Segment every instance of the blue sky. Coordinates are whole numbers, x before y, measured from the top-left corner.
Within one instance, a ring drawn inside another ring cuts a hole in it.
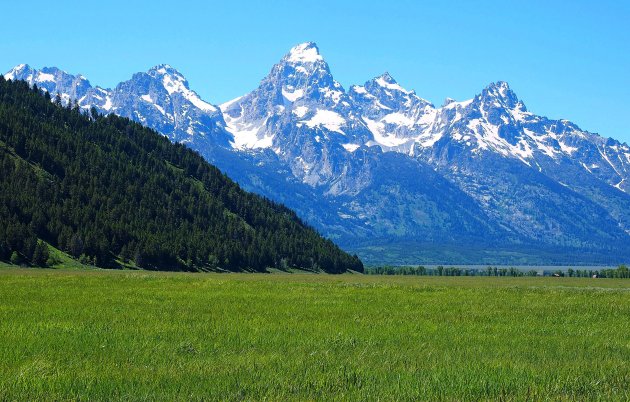
[[[159,63],[170,63],[187,77],[193,89],[210,102],[221,103],[252,90],[279,59],[295,44],[306,41],[316,41],[335,76],[346,88],[388,71],[405,87],[438,105],[448,96],[460,100],[471,98],[491,81],[506,80],[532,112],[554,118],[566,118],[591,131],[630,142],[630,126],[627,102],[630,97],[630,1],[530,1],[526,2],[484,1],[473,2],[369,1],[265,2],[159,1],[57,2],[30,0],[5,2],[0,29],[0,70],[6,71],[16,64],[27,63],[34,67],[57,66],[71,73],[82,73],[95,85],[109,87]]]

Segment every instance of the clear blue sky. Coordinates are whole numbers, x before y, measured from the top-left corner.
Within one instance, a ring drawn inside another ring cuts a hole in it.
[[[71,73],[82,73],[95,85],[109,87],[159,63],[170,63],[187,77],[193,89],[209,102],[220,103],[252,90],[291,46],[304,41],[315,41],[329,64],[334,75],[346,88],[388,71],[405,87],[438,105],[448,96],[460,100],[471,98],[491,81],[506,80],[532,112],[554,118],[566,118],[591,131],[630,142],[629,102],[630,98],[630,1],[463,1],[459,2],[381,1],[257,1],[135,1],[81,2],[28,0],[5,2],[2,6],[0,69],[4,71],[19,63],[28,63],[34,67],[57,66]]]

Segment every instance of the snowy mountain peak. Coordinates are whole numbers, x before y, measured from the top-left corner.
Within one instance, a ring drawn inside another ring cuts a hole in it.
[[[442,105],[442,107],[445,107],[451,104],[456,102],[456,100],[452,98],[448,97],[446,97]]]
[[[56,75],[60,73],[68,77],[69,75],[55,67],[45,67],[39,70],[33,68],[27,64],[19,64],[10,70],[4,75],[5,79],[20,80],[24,80],[31,84],[39,84],[42,82],[50,82],[54,81]]]
[[[159,64],[149,69],[147,73],[152,76],[167,76],[165,75],[176,77],[185,80],[184,76],[176,69],[168,64]]]
[[[385,72],[378,77],[376,77],[376,80],[380,80],[382,82],[391,84],[395,84],[397,83],[395,79],[393,78],[389,72]]]
[[[166,91],[170,97],[177,95],[197,108],[206,113],[216,113],[220,110],[215,106],[201,99],[199,95],[191,89],[187,80],[178,70],[167,64],[161,64],[151,68],[146,73],[137,73],[132,79],[136,86],[138,91],[143,92],[142,99],[153,104],[153,99],[148,92],[151,92],[151,84],[148,84],[144,81],[147,76]],[[164,100],[162,103],[171,101]]]
[[[64,105],[71,101],[76,100],[80,102],[93,89],[87,79],[81,75],[72,75],[56,67],[44,67],[38,70],[26,64],[21,64],[16,66],[4,75],[5,79],[20,80],[24,80],[30,85],[37,85],[40,89],[48,92],[53,95],[60,93]]]
[[[311,41],[295,45],[271,70],[254,91],[221,106],[228,130],[234,137],[233,148],[241,150],[246,149],[271,148],[276,152],[287,144],[295,144],[299,148],[306,142],[320,144],[325,135],[336,136],[345,135],[344,129],[350,118],[351,105],[342,85],[334,79],[316,44]],[[287,158],[290,153],[286,151],[282,154]],[[318,131],[317,135],[312,135],[314,131]]]
[[[5,79],[20,79],[22,78],[17,78],[28,74],[29,72],[33,72],[34,70],[27,64],[19,64],[4,74]]]
[[[491,100],[496,100],[502,103],[509,108],[513,108],[520,103],[518,98],[514,92],[512,91],[507,82],[503,81],[498,81],[490,84],[482,91],[481,98]]]
[[[165,89],[171,94],[175,92],[185,92],[189,90],[189,84],[185,77],[176,69],[167,64],[160,64],[148,70],[147,74],[151,77],[161,82]]]
[[[482,93],[487,96],[498,98],[502,98],[509,97],[514,94],[510,87],[508,83],[504,81],[496,81],[498,82],[493,82],[486,86]]]
[[[316,44],[312,42],[306,42],[295,46],[283,58],[278,64],[274,65],[269,75],[264,79],[259,88],[262,92],[257,95],[263,98],[272,97],[268,101],[277,106],[283,106],[287,103],[316,103],[325,108],[330,108],[339,104],[345,95],[345,91],[339,82],[334,79],[327,64],[320,54]]]
[[[11,71],[20,71],[26,69],[31,69],[31,67],[27,64],[18,64],[18,65],[14,67]]]
[[[409,91],[400,86],[394,78],[387,72],[386,72],[381,75],[373,79],[373,82],[383,88],[390,90],[399,91],[408,94],[412,93],[414,91]]]
[[[273,67],[271,72],[267,79],[280,80],[291,86],[302,86],[320,83],[334,85],[332,76],[328,65],[320,53],[317,45],[313,42],[306,42],[295,46]]]
[[[285,57],[284,59],[289,62],[294,63],[315,63],[319,61],[323,61],[323,58],[319,52],[319,48],[317,46],[314,42],[306,42],[297,45],[293,47]]]
[[[487,87],[490,88],[496,88],[502,90],[508,90],[510,89],[509,84],[505,81],[500,80],[495,82],[490,83]]]
[[[167,64],[158,64],[147,71],[134,74],[130,80],[119,83],[107,98],[103,109],[134,120],[146,125],[166,135],[174,141],[189,143],[194,143],[198,141],[207,141],[210,137],[217,145],[226,146],[231,137],[225,133],[225,123],[222,115],[217,106],[203,100],[196,92],[191,89],[187,80],[178,70]]]
[[[44,67],[38,70],[26,64],[19,64],[7,72],[4,76],[7,79],[12,79],[25,80],[31,84],[37,84],[45,82],[54,82],[63,79],[82,81],[88,81],[82,74],[72,75],[56,67]]]
[[[264,80],[277,84],[281,84],[296,87],[305,87],[311,85],[319,86],[324,85],[336,86],[333,79],[328,65],[319,52],[317,45],[313,42],[306,42],[301,44],[294,46],[278,63],[274,65],[270,73]]]

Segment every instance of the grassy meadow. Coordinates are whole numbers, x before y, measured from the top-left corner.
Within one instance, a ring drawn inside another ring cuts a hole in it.
[[[410,277],[347,275],[336,276],[297,274],[188,274],[90,270],[20,269],[0,266],[0,400],[112,400],[210,400],[375,400],[630,400],[630,280],[571,278]]]

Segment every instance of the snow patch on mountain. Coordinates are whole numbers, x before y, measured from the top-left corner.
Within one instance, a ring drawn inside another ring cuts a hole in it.
[[[342,144],[343,148],[347,151],[351,153],[357,150],[360,146],[361,145],[357,144],[348,143],[346,144]]]
[[[362,117],[373,136],[373,141],[378,145],[382,146],[383,150],[388,150],[391,148],[399,146],[411,140],[404,138],[399,138],[392,134],[388,134],[384,123],[372,120],[366,117]]]
[[[302,89],[298,89],[291,92],[288,91],[284,89],[282,89],[282,93],[285,98],[289,101],[294,102],[304,96],[304,90]]]
[[[323,110],[317,109],[314,116],[307,120],[300,121],[299,123],[303,123],[312,128],[317,127],[324,127],[330,131],[334,131],[343,134],[345,134],[341,127],[347,122],[340,114],[333,111],[327,110]]]
[[[288,54],[287,61],[294,63],[314,63],[318,61],[322,61],[323,57],[319,54],[319,50],[316,44],[312,42],[307,42],[298,45],[292,48]]]
[[[233,138],[231,142],[232,147],[239,150],[262,148],[268,148],[272,146],[273,140],[273,135],[266,135],[260,136],[257,134],[261,131],[261,127],[259,124],[251,123],[241,123],[238,118],[233,118],[228,115],[225,115],[226,128],[228,132],[232,134]]]
[[[46,73],[40,72],[37,75],[36,81],[39,82],[53,82],[54,80],[54,75]]]
[[[294,114],[299,118],[301,118],[305,116],[309,109],[308,107],[304,106],[297,106],[299,107],[295,107],[292,112]]]

